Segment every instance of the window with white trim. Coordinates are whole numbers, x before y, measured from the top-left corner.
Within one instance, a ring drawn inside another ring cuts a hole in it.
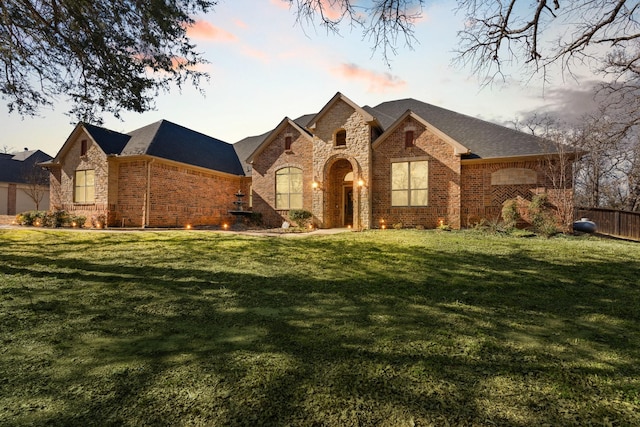
[[[294,167],[286,167],[276,171],[276,209],[302,209],[302,204],[303,180],[302,169]]]
[[[95,203],[95,185],[94,170],[75,170],[74,195],[74,202],[79,203]]]
[[[427,206],[428,202],[428,161],[395,162],[391,164],[391,190],[392,194],[391,201],[392,206]]]

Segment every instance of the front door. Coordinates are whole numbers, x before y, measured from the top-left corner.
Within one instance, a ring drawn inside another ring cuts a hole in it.
[[[348,186],[343,186],[343,226],[348,227],[353,227],[353,186],[352,185]]]

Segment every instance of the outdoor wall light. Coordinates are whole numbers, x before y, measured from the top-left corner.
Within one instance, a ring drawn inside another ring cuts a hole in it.
[[[314,190],[318,190],[322,189],[321,184],[320,182],[314,179],[312,183],[312,187]]]
[[[365,183],[363,179],[359,179],[357,182],[358,187],[364,187],[365,185]]]
[[[186,224],[185,228],[188,230],[190,230],[192,228],[191,224]]]
[[[228,224],[224,223],[223,225],[223,229],[226,230],[228,229]]]

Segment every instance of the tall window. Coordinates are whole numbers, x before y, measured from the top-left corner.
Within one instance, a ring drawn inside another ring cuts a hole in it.
[[[87,154],[88,146],[88,142],[85,138],[85,140],[81,140],[81,151],[80,155],[83,156]]]
[[[340,130],[336,132],[335,137],[335,145],[338,146],[345,146],[346,144],[346,130]]]
[[[402,162],[392,163],[392,206],[427,206],[428,202],[428,161],[415,161],[413,162]]]
[[[276,171],[276,209],[302,209],[302,197],[303,187],[302,170],[294,167],[286,167]]]
[[[292,140],[293,138],[290,136],[286,136],[285,139],[285,150],[291,150]]]
[[[74,201],[77,203],[94,203],[95,199],[95,189],[94,170],[79,170],[75,172],[75,184]]]

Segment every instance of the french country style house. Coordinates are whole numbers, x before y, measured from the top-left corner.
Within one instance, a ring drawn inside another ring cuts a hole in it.
[[[260,214],[266,226],[280,226],[294,208],[312,212],[314,225],[321,228],[348,227],[365,229],[400,223],[407,227],[434,228],[443,223],[458,228],[499,216],[504,201],[518,197],[529,200],[536,193],[547,193],[551,202],[573,188],[556,188],[548,170],[559,158],[540,138],[412,99],[393,100],[373,107],[358,105],[338,92],[318,113],[291,119],[286,117],[270,131],[230,144],[166,121],[161,121],[126,134],[82,123],[78,124],[55,157],[44,165],[51,171],[51,208],[66,210],[89,217],[103,216],[108,226],[154,227],[217,226],[230,223],[237,191],[244,193],[249,209]]]

